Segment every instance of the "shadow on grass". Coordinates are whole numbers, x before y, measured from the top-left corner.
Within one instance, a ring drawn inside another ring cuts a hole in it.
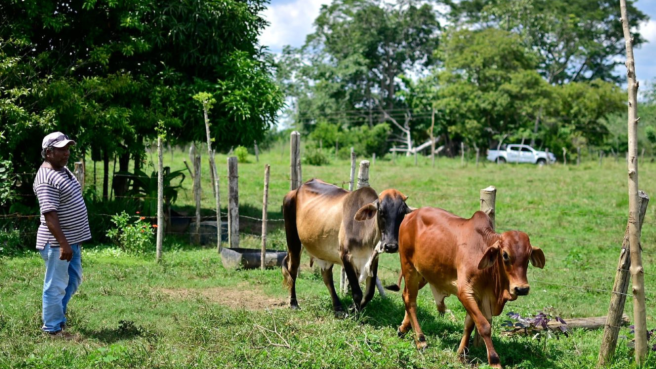
[[[98,330],[79,329],[81,334],[87,337],[92,338],[107,344],[115,343],[116,341],[127,340],[137,337],[143,337],[149,339],[156,338],[155,334],[140,326],[131,321],[125,321],[121,320],[117,328],[105,328]]]
[[[495,329],[492,336],[494,347],[501,359],[503,365],[518,365],[529,361],[532,367],[538,367],[549,368],[554,367],[554,358],[560,357],[565,353],[551,345],[545,354],[542,343],[527,337],[515,337],[509,338],[500,336],[501,330]],[[436,308],[433,309],[417,306],[417,316],[429,345],[427,349],[450,349],[456,351],[460,343],[464,329],[464,319],[455,321],[452,317],[439,315]],[[388,293],[387,298],[382,298],[378,295],[372,300],[359,317],[361,322],[377,328],[391,327],[396,331],[401,323],[405,314],[405,307],[399,293]],[[474,347],[472,333],[467,361],[471,363],[487,363],[487,351],[485,345]],[[414,330],[406,334],[414,340]]]

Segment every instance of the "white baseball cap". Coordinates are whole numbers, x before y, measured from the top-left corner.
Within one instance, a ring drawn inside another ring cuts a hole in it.
[[[71,144],[75,145],[77,143],[66,135],[61,132],[53,132],[44,137],[42,144],[42,149],[50,147],[62,148],[67,146],[67,145]]]

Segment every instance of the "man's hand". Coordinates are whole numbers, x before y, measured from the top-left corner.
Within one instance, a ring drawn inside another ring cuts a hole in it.
[[[60,245],[60,260],[65,260],[69,262],[71,261],[73,254],[73,252],[71,246],[67,244],[65,245],[61,244],[63,245]]]

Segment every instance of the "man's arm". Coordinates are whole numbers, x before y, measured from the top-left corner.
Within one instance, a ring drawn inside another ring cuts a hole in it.
[[[48,228],[52,235],[53,235],[60,245],[60,260],[65,260],[70,262],[72,258],[72,249],[65,236],[62,230],[60,225],[58,216],[57,211],[51,211],[44,214],[46,224]]]

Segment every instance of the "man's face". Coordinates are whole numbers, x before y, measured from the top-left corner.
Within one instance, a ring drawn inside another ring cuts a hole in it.
[[[62,148],[51,147],[46,156],[48,162],[52,165],[54,169],[59,169],[67,165],[70,155],[70,144]]]

